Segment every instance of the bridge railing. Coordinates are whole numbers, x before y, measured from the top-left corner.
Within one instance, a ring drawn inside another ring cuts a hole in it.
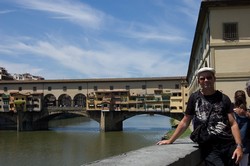
[[[86,108],[82,107],[48,107],[44,109],[47,110],[51,112],[56,111],[54,112],[59,111],[86,111]]]
[[[90,109],[86,110],[88,109],[85,107],[63,107],[52,106],[48,107],[45,107],[44,110],[47,110],[51,112],[55,111],[111,111],[107,109],[104,110],[100,109]],[[151,113],[158,112],[167,113],[171,113],[171,110],[169,109],[152,109],[136,108],[133,108],[124,110],[121,109],[117,110],[113,110],[117,112],[119,111],[124,112],[143,112],[148,113],[153,112]],[[172,112],[175,113],[183,113],[181,112]]]

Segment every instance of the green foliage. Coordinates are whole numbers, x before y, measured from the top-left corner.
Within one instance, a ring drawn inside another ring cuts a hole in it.
[[[23,100],[16,100],[14,101],[15,105],[19,105],[24,104],[27,102]]]
[[[175,119],[171,118],[170,121],[170,123],[173,129],[169,130],[163,137],[163,139],[169,139],[173,134],[175,130],[175,129],[178,125],[179,121],[178,121]],[[188,127],[186,131],[180,136],[180,138],[184,138],[190,135],[192,131],[190,131],[192,130]]]
[[[173,130],[169,130],[163,137],[163,139],[169,139],[173,134],[175,130],[176,129],[171,129]],[[188,129],[180,136],[180,138],[184,138],[190,136],[191,132],[192,132],[190,128],[186,128]]]

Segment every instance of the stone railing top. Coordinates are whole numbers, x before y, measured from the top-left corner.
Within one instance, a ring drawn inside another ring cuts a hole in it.
[[[178,139],[175,143],[168,145],[155,145],[143,148],[133,151],[116,156],[97,161],[90,163],[85,164],[85,166],[153,166],[151,165],[158,166],[164,166],[168,165],[175,166],[195,166],[200,165],[201,161],[200,154],[197,144],[195,144],[188,138],[184,138],[186,139]]]

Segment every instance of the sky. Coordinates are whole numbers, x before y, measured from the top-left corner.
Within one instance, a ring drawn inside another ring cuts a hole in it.
[[[0,67],[4,67],[10,74],[18,74],[29,73],[36,76],[41,76],[47,79],[77,79],[100,78],[125,78],[158,77],[186,76],[192,44],[198,16],[201,0],[0,0]]]

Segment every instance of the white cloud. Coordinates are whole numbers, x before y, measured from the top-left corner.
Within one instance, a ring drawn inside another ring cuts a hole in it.
[[[2,10],[1,9],[0,14],[6,14],[14,12],[14,10]]]
[[[81,3],[77,1],[55,0],[24,0],[20,1],[18,0],[15,2],[19,4],[23,7],[28,9],[42,11],[47,12],[53,14],[53,18],[58,19],[63,19],[68,20],[74,23],[85,27],[90,27],[95,29],[99,29],[103,22],[103,20],[105,16],[105,14],[100,11],[94,9],[87,5],[88,4]]]
[[[141,40],[149,42],[162,42],[166,43],[177,42],[183,42],[189,40],[182,35],[183,31],[176,27],[169,25],[168,26],[166,22],[159,22],[153,26],[139,24],[137,23],[133,23],[133,25],[131,25],[129,29],[122,31],[126,33],[124,35],[128,37],[138,39],[136,40]]]
[[[1,67],[5,67],[5,68],[9,73],[13,74],[17,73],[15,74],[31,73],[34,75],[39,74],[44,69],[38,68],[37,68],[28,64],[20,63],[12,62],[8,61],[0,60],[0,65]]]
[[[95,9],[88,5],[81,2],[75,1],[69,2],[71,1],[59,0],[61,1],[55,0],[52,1],[48,0],[32,0],[34,1],[26,0],[21,1],[15,1],[23,6],[23,7],[34,10],[38,10],[54,14],[52,17],[58,19],[64,19],[74,23],[75,24],[86,27],[90,27],[94,29],[104,30],[109,32],[110,30],[116,34],[112,35],[123,35],[123,37],[133,38],[139,41],[150,42],[179,42],[188,41],[183,35],[183,29],[175,25],[170,25],[168,21],[170,18],[166,17],[162,18],[153,18],[155,22],[153,22],[149,25],[145,23],[131,22],[120,20],[112,16],[108,15],[101,11]],[[185,11],[182,8],[182,12],[189,13],[189,11]]]
[[[185,67],[181,61],[171,65],[172,61],[173,55],[167,55],[163,52],[159,51],[156,55],[153,50],[147,49],[134,50],[129,47],[116,43],[104,41],[100,41],[95,44],[98,44],[98,49],[87,50],[83,48],[77,47],[66,42],[61,42],[59,41],[55,43],[48,41],[39,41],[32,43],[27,44],[21,40],[16,39],[13,38],[13,42],[5,45],[1,44],[5,48],[3,53],[7,54],[9,52],[11,56],[25,55],[30,55],[43,57],[47,59],[47,61],[54,61],[57,65],[61,65],[70,70],[80,73],[86,77],[134,77],[135,72],[137,76],[154,76],[175,75],[175,74],[179,75],[182,73],[177,73],[179,70],[174,70],[177,72],[173,72],[171,68],[180,63],[180,66]],[[39,62],[36,62],[36,58],[34,58],[34,65]],[[2,49],[0,49],[0,53],[2,53]],[[183,68],[181,71],[186,71]],[[25,59],[25,56],[21,57]],[[44,71],[47,69],[41,69]]]
[[[200,6],[201,0],[183,0],[184,5],[183,3],[183,5],[179,7],[179,11],[183,13],[190,18],[191,23],[194,24],[196,23],[198,17],[198,13],[197,6]]]
[[[72,74],[88,78],[95,77],[107,77],[166,76],[185,75],[188,63],[187,43],[192,41],[188,35],[187,29],[183,28],[182,23],[175,18],[182,16],[186,16],[190,18],[194,18],[194,14],[192,5],[196,4],[197,0],[183,0],[183,3],[173,3],[178,6],[175,10],[165,1],[159,1],[158,6],[163,13],[161,17],[152,15],[147,21],[143,22],[123,20],[107,14],[79,1],[53,0],[14,0],[23,8],[36,11],[41,11],[48,14],[51,18],[65,20],[67,24],[60,24],[60,26],[69,26],[61,31],[60,27],[55,26],[57,22],[53,22],[53,27],[46,23],[46,28],[42,28],[37,32],[35,28],[31,35],[27,31],[19,34],[28,34],[31,36],[18,36],[19,32],[12,36],[8,36],[3,30],[0,34],[1,35],[0,48],[0,55],[11,56],[16,63],[10,64],[19,71],[19,63],[21,64],[24,69],[28,68],[37,73],[42,73],[42,76],[52,78],[65,77],[70,78]],[[46,63],[44,59],[54,64],[48,69],[46,65],[37,67],[36,64]],[[34,58],[32,63],[25,61],[28,56],[33,56]],[[99,31],[86,31],[85,27]],[[24,62],[18,62],[21,54]],[[40,38],[32,36],[32,34],[39,34]],[[60,72],[58,68],[64,69],[66,73]],[[71,25],[79,25],[80,28],[72,29],[76,27]],[[53,72],[49,72],[52,68]]]

